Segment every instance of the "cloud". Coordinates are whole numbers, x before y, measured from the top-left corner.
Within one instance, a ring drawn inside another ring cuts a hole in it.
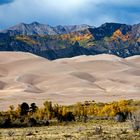
[[[0,6],[0,20],[0,28],[6,28],[9,26],[14,25],[21,22],[32,23],[30,22],[37,21],[43,23],[47,23],[54,26],[59,24],[63,25],[70,24],[88,24],[98,26],[103,23],[106,22],[118,22],[130,24],[138,23],[140,18],[140,9],[139,0],[116,0],[118,1],[112,0],[15,0],[13,3]]]
[[[0,5],[2,5],[10,3],[14,1],[15,0],[0,0]]]

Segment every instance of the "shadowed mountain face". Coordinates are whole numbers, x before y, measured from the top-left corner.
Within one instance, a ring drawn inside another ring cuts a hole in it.
[[[129,25],[116,23],[106,23],[97,28],[92,27],[88,25],[61,26],[61,25],[54,27],[47,25],[42,24],[35,22],[30,24],[26,24],[22,23],[0,32],[0,51],[18,51],[29,52],[47,58],[51,60],[59,58],[71,57],[81,55],[92,55],[105,53],[108,54],[113,54],[122,57],[126,57],[140,54],[140,24],[133,25]]]

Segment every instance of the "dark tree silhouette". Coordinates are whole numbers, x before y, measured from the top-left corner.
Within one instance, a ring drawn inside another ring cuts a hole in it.
[[[29,105],[25,102],[20,105],[21,110],[20,115],[27,115],[29,111]]]
[[[31,105],[30,110],[30,111],[34,113],[34,111],[35,113],[38,108],[35,103],[31,103],[30,107]]]

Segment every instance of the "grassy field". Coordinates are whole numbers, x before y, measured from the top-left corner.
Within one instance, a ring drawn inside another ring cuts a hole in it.
[[[86,123],[82,122],[78,122],[66,123],[56,124],[48,126],[42,127],[36,127],[18,128],[4,129],[0,129],[0,139],[5,140],[140,140],[140,131],[134,133],[131,127],[131,123],[130,122],[118,123],[112,120],[91,120]]]

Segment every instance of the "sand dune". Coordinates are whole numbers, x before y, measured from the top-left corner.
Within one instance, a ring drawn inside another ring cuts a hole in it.
[[[39,106],[46,100],[51,100],[54,102],[61,104],[69,104],[74,103],[79,101],[92,100],[103,102],[105,102],[122,99],[140,99],[140,56],[136,56],[125,59],[120,58],[116,56],[104,54],[95,56],[80,56],[71,58],[59,59],[54,61],[50,61],[45,59],[28,53],[14,52],[1,52],[0,55],[0,109],[6,109],[12,104],[17,105],[25,101],[30,103],[35,101]]]

